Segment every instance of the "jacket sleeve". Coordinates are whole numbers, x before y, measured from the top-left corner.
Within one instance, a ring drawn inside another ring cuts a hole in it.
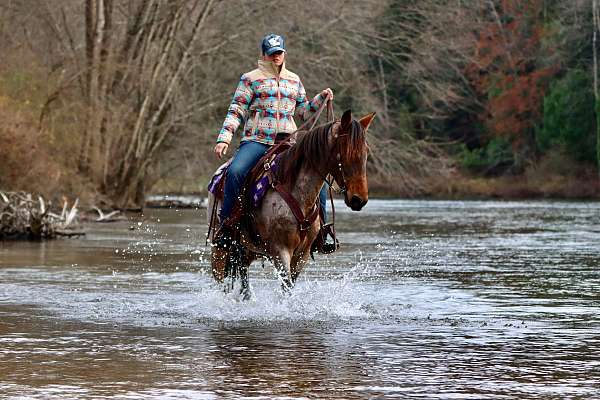
[[[251,85],[252,83],[248,76],[244,73],[241,77],[228,110],[226,117],[217,139],[218,142],[230,143],[235,132],[238,127],[246,117],[250,105],[253,99],[254,95]]]
[[[304,87],[301,81],[299,79],[298,84],[299,86],[298,91],[298,96],[296,100],[296,106],[295,115],[302,119],[302,121],[306,121],[310,116],[318,110],[322,103],[324,99],[321,94],[316,95],[313,99],[309,101],[306,96],[306,92]]]

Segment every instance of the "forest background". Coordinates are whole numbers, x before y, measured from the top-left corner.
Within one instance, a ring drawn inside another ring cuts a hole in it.
[[[55,198],[63,195],[82,198],[84,202],[124,208],[141,206],[148,192],[203,192],[218,161],[211,152],[240,74],[255,68],[261,38],[270,31],[284,35],[288,46],[287,67],[300,75],[310,97],[328,86],[334,90],[337,112],[351,108],[356,117],[375,110],[378,116],[370,129],[369,183],[372,193],[391,196],[450,198],[490,197],[511,198],[543,197],[588,198],[600,195],[600,161],[597,38],[600,21],[597,0],[424,0],[298,1],[181,0],[2,0],[0,9],[0,190],[27,190]]]

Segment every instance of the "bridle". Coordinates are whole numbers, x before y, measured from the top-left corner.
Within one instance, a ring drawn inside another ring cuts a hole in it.
[[[305,216],[300,206],[295,198],[286,190],[282,187],[272,175],[271,169],[272,165],[271,161],[276,155],[279,148],[289,146],[293,135],[272,147],[265,156],[267,160],[262,167],[271,175],[271,185],[280,195],[289,206],[297,221],[300,232],[301,238],[305,236],[307,231],[319,214],[319,207],[315,205],[309,215]],[[337,243],[335,228],[335,208],[333,200],[333,184],[335,181],[340,189],[335,191],[341,194],[345,194],[348,190],[342,162],[340,143],[339,137],[349,136],[350,132],[336,135],[334,145],[327,158],[327,166],[331,166],[331,160],[334,155],[336,160],[339,179],[335,178],[334,174],[327,172],[324,174],[315,167],[315,170],[322,180],[328,184],[332,211],[332,222],[331,232],[335,243]],[[297,131],[300,131],[310,124],[308,131],[313,130],[320,115],[325,107],[327,106],[328,121],[331,125],[325,134],[329,135],[335,124],[342,121],[335,120],[333,112],[333,104],[328,98],[309,120],[305,121]]]
[[[338,182],[334,175],[330,173],[323,173],[317,170],[317,172],[323,179],[328,185],[331,190],[333,187],[333,182],[337,183],[339,189],[333,189],[336,193],[340,194],[344,194],[347,192],[347,188],[346,181],[341,158],[340,144],[339,139],[342,136],[347,136],[350,134],[346,134],[340,135],[338,134],[335,138],[335,142],[333,150],[330,153],[328,159],[328,164],[331,159],[334,152],[336,153],[335,157],[337,165],[338,172],[342,182]],[[338,121],[334,121],[329,130],[328,135],[332,131],[334,126]]]
[[[350,134],[344,134],[342,135],[337,135],[336,138],[335,148],[330,153],[328,160],[328,164],[334,151],[337,150],[336,158],[337,166],[342,182],[338,182],[332,174],[328,173],[323,174],[322,172],[317,170],[317,172],[321,177],[329,186],[330,196],[334,181],[338,184],[339,189],[335,190],[337,194],[345,194],[347,190],[346,180],[341,161],[341,152],[339,148],[339,137],[343,136],[347,136]],[[327,119],[331,126],[327,134],[329,135],[335,124],[341,121],[335,119],[333,107],[333,103],[328,97],[321,105],[312,117],[299,127],[296,131],[300,131],[310,124],[310,127],[306,130],[311,132],[314,128],[324,108],[327,107]]]
[[[350,136],[350,133],[346,133],[342,134],[337,134],[335,137],[335,143],[333,148],[328,158],[328,163],[331,159],[334,152],[337,166],[337,172],[339,172],[339,178],[341,179],[336,179],[332,173],[323,173],[317,170],[317,172],[329,186],[331,188],[333,188],[333,182],[337,183],[338,189],[333,189],[336,193],[341,194],[345,194],[348,190],[344,171],[342,161],[339,137]],[[334,128],[335,124],[341,121],[337,120],[332,123],[332,124],[327,134],[329,135]]]

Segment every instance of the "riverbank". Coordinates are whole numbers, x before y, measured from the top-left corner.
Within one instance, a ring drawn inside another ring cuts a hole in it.
[[[414,197],[426,199],[497,199],[514,200],[537,199],[600,199],[600,177],[595,166],[577,163],[561,157],[547,157],[528,167],[522,174],[491,177],[485,177],[469,174],[464,171],[457,169],[448,174],[433,177],[424,182],[420,182],[424,190],[417,196],[410,196],[402,186],[386,184],[375,180],[369,180],[370,193],[377,197]]]
[[[464,199],[468,198],[485,199],[504,199],[508,200],[531,199],[567,199],[571,200],[582,199],[600,199],[600,182],[598,178],[583,178],[570,179],[563,176],[549,176],[544,179],[533,179],[527,176],[515,176],[517,177],[479,178],[458,178],[454,181],[440,182],[440,192],[445,193],[441,197],[436,193],[431,193],[430,198]]]
[[[559,174],[537,174],[531,173],[520,175],[489,178],[471,177],[458,173],[450,176],[446,179],[438,178],[424,184],[428,189],[417,196],[408,193],[399,186],[393,187],[375,180],[369,181],[370,198],[413,198],[437,200],[467,200],[471,199],[484,200],[538,200],[545,199],[568,200],[593,200],[600,199],[600,181],[593,170],[584,171],[578,176],[567,176]],[[206,208],[206,192],[193,192],[169,193],[156,191],[152,194],[147,196],[145,206],[151,208]]]
[[[410,187],[405,176],[401,176],[383,179],[376,175],[370,173],[368,177],[370,197],[375,198],[411,198],[445,200],[485,199],[502,200],[551,199],[582,200],[594,200],[600,198],[600,178],[597,166],[589,163],[578,162],[567,156],[564,152],[556,151],[548,154],[531,163],[519,174],[506,174],[498,176],[487,176],[471,173],[455,164],[439,174],[414,180],[414,184]],[[206,186],[210,176],[199,176],[194,179],[180,180],[166,179],[153,186],[152,194],[167,193],[171,196],[184,195],[195,195],[206,198]]]
[[[392,189],[387,185],[376,183],[370,184],[370,197],[383,199],[402,198],[416,198],[426,200],[539,200],[547,199],[566,200],[593,200],[600,199],[600,180],[589,177],[569,178],[563,176],[555,175],[540,179],[524,176],[485,178],[454,176],[447,180],[439,180],[430,185],[430,190],[418,196],[409,196],[405,191]],[[206,192],[194,192],[192,193],[181,193],[153,194],[146,197],[145,207],[152,208],[205,208],[207,203]]]
[[[593,170],[586,170],[577,175],[547,174],[537,174],[529,173],[520,175],[486,178],[454,173],[447,177],[432,178],[429,182],[420,182],[425,189],[416,195],[403,187],[374,179],[369,180],[370,198],[412,198],[438,200],[465,200],[472,199],[483,200],[488,199],[499,200],[535,200],[542,199],[591,200],[600,199],[600,180]],[[177,192],[172,185],[156,185],[146,197],[144,208],[205,208],[207,193],[204,185],[187,185],[182,188],[179,184]],[[46,198],[54,199],[54,204],[60,204],[59,198],[80,199],[81,208],[91,210],[95,207],[107,209],[112,208],[107,201],[87,186],[79,186],[78,188],[70,187],[61,192],[55,186],[50,194],[42,190],[38,191]]]

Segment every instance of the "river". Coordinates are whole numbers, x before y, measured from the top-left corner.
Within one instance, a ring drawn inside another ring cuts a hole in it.
[[[145,214],[123,222],[88,225],[85,238],[36,242],[0,242],[0,398],[172,399],[255,398],[288,398],[555,399],[600,398],[600,202],[536,202],[371,200],[362,212],[353,212],[337,202],[337,227],[343,248],[333,255],[317,257],[301,275],[291,297],[282,294],[270,263],[254,263],[250,272],[254,300],[242,303],[237,296],[224,294],[211,280],[205,242],[205,210],[148,209]]]

